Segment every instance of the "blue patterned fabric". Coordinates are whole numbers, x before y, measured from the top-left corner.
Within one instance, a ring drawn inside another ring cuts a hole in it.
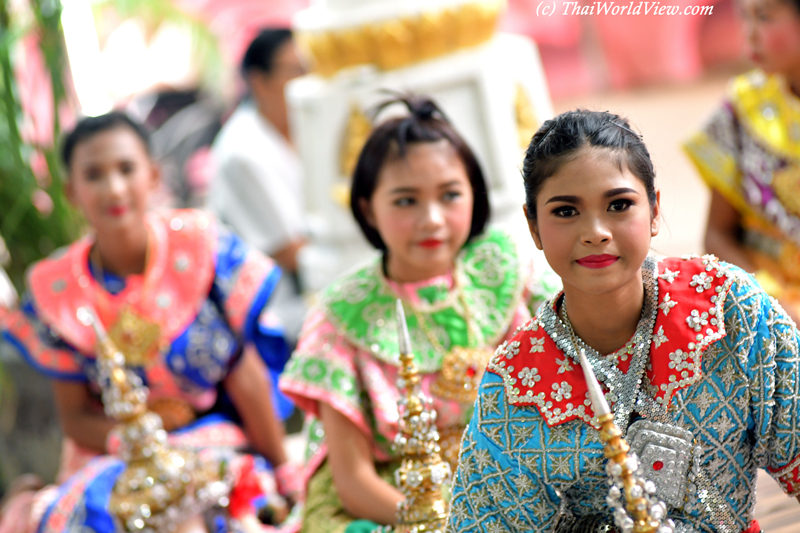
[[[691,431],[702,452],[700,456],[703,469],[730,508],[738,530],[745,531],[753,520],[757,468],[766,468],[790,493],[800,492],[800,488],[786,479],[796,479],[800,453],[800,380],[798,375],[800,334],[776,302],[769,299],[752,278],[734,267],[728,267],[736,278],[723,308],[727,335],[708,348],[702,359],[703,376],[697,383],[674,394],[668,413],[671,423]],[[501,377],[488,371],[484,376],[473,416],[465,433],[451,503],[447,532],[554,532],[559,521],[599,514],[613,524],[606,501],[608,485],[599,433],[587,423],[576,419],[549,428],[535,407],[510,405]],[[685,496],[687,504],[681,509],[670,508],[669,517],[701,532],[717,532],[712,519],[699,505],[697,487],[689,483]],[[560,352],[543,356],[562,356]]]

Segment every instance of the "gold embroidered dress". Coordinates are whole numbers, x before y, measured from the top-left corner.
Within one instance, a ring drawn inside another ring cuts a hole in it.
[[[756,70],[731,80],[726,99],[705,127],[686,142],[684,148],[706,183],[721,194],[741,214],[744,233],[741,239],[757,267],[770,275],[757,277],[768,292],[792,306],[796,317],[800,312],[800,98],[791,92],[783,78]]]

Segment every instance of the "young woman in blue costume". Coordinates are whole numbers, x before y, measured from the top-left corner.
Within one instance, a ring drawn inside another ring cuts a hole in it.
[[[65,440],[59,485],[38,492],[29,513],[17,512],[17,524],[3,523],[5,531],[28,532],[88,531],[110,533],[113,525],[104,506],[119,471],[119,460],[106,454],[114,450],[114,421],[105,416],[100,402],[95,359],[96,341],[93,331],[78,320],[76,311],[81,307],[92,308],[135,372],[149,389],[149,408],[160,415],[173,443],[200,449],[238,450],[248,447],[265,457],[275,468],[280,493],[293,498],[297,493],[295,477],[283,451],[283,430],[280,420],[291,408],[289,401],[272,391],[289,353],[279,329],[263,310],[281,273],[270,260],[250,249],[206,214],[195,210],[148,212],[149,200],[159,181],[159,171],[150,156],[147,132],[122,113],[116,113],[82,120],[64,142],[63,157],[68,170],[67,195],[91,225],[92,233],[30,268],[27,291],[17,312],[6,318],[4,334],[33,366],[50,376]],[[250,475],[242,455],[229,455],[243,478]]]
[[[756,278],[769,293],[778,299],[796,322],[800,319],[800,164],[800,0],[742,0],[740,4],[750,55],[758,69],[732,79],[724,101],[702,130],[693,136],[684,147],[703,179],[712,190],[705,240],[707,251],[756,274]]]
[[[563,282],[563,292],[541,306],[535,317],[495,352],[481,383],[473,416],[464,436],[447,526],[449,532],[502,531],[520,532],[615,531],[602,448],[577,353],[584,350],[614,412],[615,419],[639,457],[642,475],[652,482],[678,532],[760,532],[753,518],[756,470],[764,467],[790,495],[800,494],[800,384],[798,369],[800,334],[782,308],[744,271],[710,256],[677,258],[650,256],[650,240],[659,230],[660,208],[653,167],[646,147],[622,117],[608,113],[573,111],[546,122],[531,141],[523,165],[526,193],[525,213],[532,237]]]
[[[460,439],[470,411],[479,376],[492,352],[492,345],[504,339],[530,316],[526,305],[538,289],[531,289],[533,278],[507,233],[485,228],[490,213],[485,180],[474,154],[433,103],[425,98],[410,97],[400,100],[409,113],[386,121],[373,130],[360,155],[352,181],[351,208],[367,240],[382,252],[379,260],[340,279],[322,292],[306,320],[299,344],[281,379],[281,389],[311,415],[309,478],[302,526],[305,533],[365,532],[395,522],[398,501],[404,498],[393,482],[398,456],[391,444],[398,430],[399,356],[395,311],[397,298],[404,299],[416,361],[422,375],[422,390],[433,397],[444,458],[456,464]]]

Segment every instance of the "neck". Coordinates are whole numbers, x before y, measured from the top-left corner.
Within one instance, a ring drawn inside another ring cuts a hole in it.
[[[287,117],[285,112],[281,113],[275,105],[271,106],[267,104],[258,103],[257,106],[258,111],[261,116],[273,125],[284,138],[291,144],[291,140],[289,130]]]
[[[121,277],[144,273],[147,260],[148,232],[144,224],[132,230],[105,233],[97,230],[95,244],[101,265],[104,271],[109,272]]]
[[[800,72],[796,72],[794,73],[786,74],[785,78],[789,92],[796,98],[800,98]]]
[[[624,346],[633,335],[640,319],[645,296],[641,275],[637,279],[611,294],[596,295],[583,293],[572,287],[564,287],[565,298],[569,320],[576,335],[588,345],[603,355],[612,353]]]
[[[430,268],[424,269],[415,268],[411,265],[401,264],[397,261],[393,261],[391,257],[384,258],[384,272],[386,277],[397,283],[412,283],[422,281],[447,274],[453,270],[452,264],[445,268],[445,267],[434,269]]]

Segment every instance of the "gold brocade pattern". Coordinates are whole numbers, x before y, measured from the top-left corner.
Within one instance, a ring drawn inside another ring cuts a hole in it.
[[[380,21],[350,28],[325,31],[310,31],[300,28],[297,32],[297,41],[311,61],[312,70],[324,76],[331,76],[346,68],[358,65],[372,64],[383,70],[391,70],[450,53],[486,42],[493,36],[497,21],[505,5],[504,0],[475,0],[471,2],[437,11],[430,11],[407,17]]]
[[[783,156],[792,159],[800,158],[800,100],[789,92],[785,80],[777,76],[766,76],[760,71],[753,71],[747,75],[734,78],[730,87],[731,98],[740,119],[749,133],[758,139],[766,146]]]
[[[790,212],[794,215],[800,217],[800,164],[794,164],[774,174],[772,186],[782,205]]]

